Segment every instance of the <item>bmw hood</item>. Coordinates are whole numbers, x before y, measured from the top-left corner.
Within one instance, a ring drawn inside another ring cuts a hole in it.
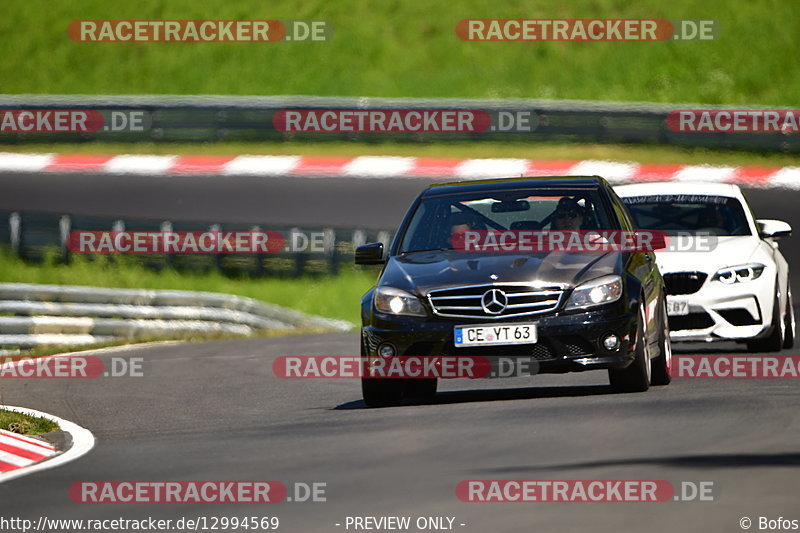
[[[678,249],[656,252],[656,261],[662,274],[673,272],[700,271],[713,274],[722,268],[750,263],[758,248],[760,240],[756,237],[750,236],[727,236],[717,238],[716,242],[709,246],[704,251],[682,251]]]

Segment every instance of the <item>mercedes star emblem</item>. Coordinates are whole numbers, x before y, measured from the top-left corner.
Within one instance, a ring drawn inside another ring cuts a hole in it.
[[[508,299],[505,293],[499,289],[490,289],[484,293],[481,299],[482,309],[488,314],[497,315],[503,312],[506,308],[508,303]]]

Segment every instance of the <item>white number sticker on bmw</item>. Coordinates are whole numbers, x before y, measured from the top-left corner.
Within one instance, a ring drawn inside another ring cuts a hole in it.
[[[537,340],[536,323],[517,323],[513,324],[500,324],[465,326],[454,326],[454,343],[456,347],[475,346],[507,345],[512,344],[535,344]]]
[[[688,301],[684,300],[677,299],[673,299],[668,297],[666,302],[667,306],[667,314],[670,316],[681,316],[689,314],[689,308]]]

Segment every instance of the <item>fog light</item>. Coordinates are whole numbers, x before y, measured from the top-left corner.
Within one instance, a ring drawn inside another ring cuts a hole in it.
[[[620,346],[620,341],[618,337],[614,334],[609,334],[603,338],[602,342],[605,349],[611,351],[617,350]]]
[[[388,343],[383,343],[378,348],[378,355],[385,358],[393,357],[396,353],[396,349],[392,344]]]

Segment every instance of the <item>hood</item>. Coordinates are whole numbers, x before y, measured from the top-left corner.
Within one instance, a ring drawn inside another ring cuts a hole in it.
[[[697,271],[705,272],[710,275],[725,267],[744,264],[751,261],[759,246],[760,241],[758,237],[750,236],[728,236],[724,237],[717,237],[716,245],[709,251],[656,251],[656,261],[662,274],[672,272]]]
[[[489,254],[450,251],[420,252],[390,257],[380,283],[424,295],[428,290],[455,286],[494,283],[539,281],[546,283],[574,286],[586,281],[609,274],[621,274],[622,254],[615,252],[591,254],[558,252],[537,254],[493,253]]]

